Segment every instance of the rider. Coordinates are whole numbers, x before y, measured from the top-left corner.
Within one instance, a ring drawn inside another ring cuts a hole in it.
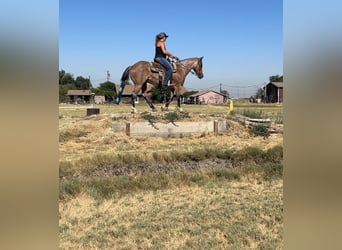
[[[168,36],[165,32],[162,32],[156,35],[155,44],[155,56],[154,60],[159,63],[164,67],[166,71],[163,83],[163,85],[167,86],[170,79],[171,79],[172,73],[172,67],[170,63],[166,58],[166,56],[168,56],[177,60],[179,58],[175,55],[166,50],[165,43],[166,40]]]

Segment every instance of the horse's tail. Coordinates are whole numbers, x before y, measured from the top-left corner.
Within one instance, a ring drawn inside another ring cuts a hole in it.
[[[116,104],[119,104],[121,99],[121,96],[123,92],[127,81],[129,77],[130,66],[126,68],[122,75],[121,79],[121,83],[118,94],[116,98]]]

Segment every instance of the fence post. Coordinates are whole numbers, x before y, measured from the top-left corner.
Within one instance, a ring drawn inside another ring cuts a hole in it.
[[[218,121],[216,120],[214,120],[214,135],[217,136],[218,134]]]
[[[126,123],[126,135],[130,136],[130,123]]]

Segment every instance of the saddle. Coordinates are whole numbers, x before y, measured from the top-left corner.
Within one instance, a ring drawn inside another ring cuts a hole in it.
[[[153,61],[154,62],[150,62],[150,67],[151,71],[155,73],[164,74],[165,70],[165,69],[160,63]],[[175,62],[171,61],[170,63],[173,69],[173,72],[174,74],[177,70],[177,66]]]

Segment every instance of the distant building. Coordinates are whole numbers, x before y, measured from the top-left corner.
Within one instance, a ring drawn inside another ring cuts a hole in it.
[[[92,94],[90,90],[68,90],[67,95],[69,99],[69,103],[77,104],[81,104],[90,103],[91,98]]]
[[[95,104],[102,104],[106,103],[106,100],[104,95],[96,95],[95,94],[94,99]]]
[[[189,96],[187,98],[186,102],[190,104],[223,104],[227,102],[228,98],[227,96],[221,93],[215,91],[209,90],[203,90],[205,91],[200,91]]]
[[[265,101],[268,103],[283,103],[283,82],[270,82],[264,87],[265,95]]]

